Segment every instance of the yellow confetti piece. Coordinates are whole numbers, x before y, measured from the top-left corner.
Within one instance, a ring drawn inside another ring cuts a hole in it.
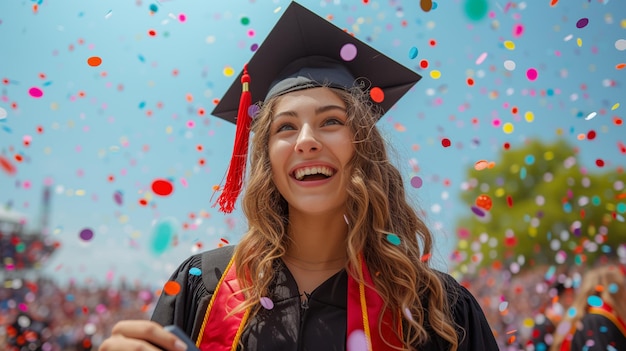
[[[166,129],[166,134],[172,134],[173,131],[173,127],[171,126],[167,126]]]
[[[533,112],[529,111],[527,111],[524,116],[526,121],[530,123],[533,122],[535,117]]]
[[[441,72],[438,70],[434,70],[430,72],[430,74],[431,78],[435,79],[439,79],[441,76]]]
[[[514,50],[515,48],[515,43],[512,41],[511,41],[508,40],[503,43],[505,48],[509,50]]]
[[[580,47],[582,47],[582,40],[581,38],[577,38],[577,45]]]
[[[548,151],[544,153],[544,159],[548,161],[550,161],[554,159],[554,153],[552,151]]]
[[[531,318],[527,318],[523,320],[523,326],[527,328],[533,328],[534,326],[534,320]]]
[[[231,77],[234,73],[234,69],[232,67],[228,66],[226,66],[223,71],[224,76],[229,77]]]
[[[624,29],[626,29],[626,19],[624,19],[620,22],[620,26]]]
[[[611,110],[613,111],[620,107],[620,103],[616,103],[612,106]]]
[[[513,133],[514,129],[514,125],[512,123],[508,122],[503,125],[503,129],[504,133],[509,134]]]

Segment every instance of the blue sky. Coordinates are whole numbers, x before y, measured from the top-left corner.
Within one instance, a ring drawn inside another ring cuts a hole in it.
[[[44,184],[51,185],[52,197],[49,235],[63,245],[44,270],[62,279],[99,280],[126,278],[160,285],[179,262],[194,252],[215,247],[224,239],[234,244],[246,228],[240,212],[225,216],[212,207],[213,186],[219,184],[227,168],[235,127],[208,114],[252,54],[252,46],[261,43],[290,1],[255,1],[105,1],[83,0],[79,1],[2,1],[0,10],[0,154],[18,170],[12,174],[0,168],[0,204],[24,215],[34,229],[41,211],[41,194]],[[579,149],[584,168],[605,171],[626,166],[626,156],[618,146],[626,142],[624,126],[614,122],[623,119],[626,69],[616,68],[626,61],[626,5],[623,1],[567,0],[550,7],[550,1],[486,1],[489,10],[478,20],[468,17],[468,6],[481,1],[436,1],[431,12],[422,11],[419,1],[359,1],[321,0],[299,2],[425,77],[378,124],[392,147],[392,158],[406,178],[408,195],[424,210],[435,237],[442,267],[455,241],[454,219],[471,211],[458,200],[469,167],[479,160],[496,160],[506,141],[516,148],[532,137],[550,141],[562,136]],[[162,253],[150,248],[157,226],[172,222],[177,241]],[[173,181],[174,192],[165,198],[151,193],[150,184],[161,177]],[[415,189],[407,182],[416,175],[423,179],[423,186]],[[93,239],[81,241],[80,232],[87,228],[94,231]],[[90,66],[86,61],[95,55],[103,60],[99,66]],[[527,70],[537,70],[537,79],[529,80]],[[32,97],[31,88],[39,89],[44,96]],[[450,139],[451,147],[442,147],[442,138]],[[580,19],[588,19],[588,25],[578,29]],[[595,164],[597,158],[606,162],[601,170]],[[583,138],[594,130],[596,139]],[[426,69],[419,67],[422,60],[429,62]],[[467,85],[467,78],[474,78],[474,86]],[[113,199],[117,192],[123,201]]]

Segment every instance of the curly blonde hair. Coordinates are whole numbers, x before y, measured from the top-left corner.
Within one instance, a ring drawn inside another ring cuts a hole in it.
[[[580,328],[579,323],[587,313],[590,307],[588,301],[589,297],[594,296],[599,296],[603,302],[607,303],[613,308],[616,315],[623,319],[626,319],[626,305],[622,302],[626,301],[626,277],[618,265],[610,264],[594,268],[586,272],[570,308],[574,313],[567,313],[554,334],[553,342],[550,348],[551,351],[558,351],[570,332]],[[613,289],[609,288],[614,285]]]
[[[403,182],[400,172],[389,161],[384,140],[375,125],[381,115],[360,90],[350,91],[332,89],[346,104],[348,117],[346,123],[352,131],[355,154],[348,167],[352,172],[347,191],[348,195],[346,217],[350,224],[346,250],[348,258],[347,267],[359,267],[358,257],[362,253],[369,271],[377,273],[372,275],[376,290],[385,303],[385,308],[390,310],[395,321],[402,320],[404,335],[398,335],[404,342],[404,350],[412,350],[412,345],[425,343],[430,338],[423,322],[428,322],[430,328],[451,346],[450,350],[457,351],[459,341],[456,324],[452,321],[450,306],[441,278],[427,263],[432,247],[432,236],[426,225],[406,200]],[[271,123],[279,96],[264,103],[252,126],[251,159],[249,177],[242,202],[242,208],[250,227],[235,249],[235,260],[238,278],[246,299],[237,310],[251,308],[253,314],[258,311],[260,298],[267,295],[268,289],[273,279],[273,263],[285,254],[288,243],[288,205],[272,181],[272,173],[268,150]],[[401,245],[391,245],[386,238],[387,233],[396,234],[401,240]],[[358,272],[348,269],[348,273],[356,280],[360,280]]]

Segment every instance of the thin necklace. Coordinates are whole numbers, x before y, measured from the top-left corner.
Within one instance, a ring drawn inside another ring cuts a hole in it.
[[[326,264],[343,261],[340,267],[343,267],[348,257],[343,257],[321,262],[313,262],[302,260],[293,256],[285,254],[282,259],[284,260],[288,258],[290,264],[302,270],[309,271],[324,271],[335,270],[340,268],[339,266],[335,266],[328,268],[323,268],[311,269],[298,264],[293,261],[298,261],[302,262],[306,264]]]

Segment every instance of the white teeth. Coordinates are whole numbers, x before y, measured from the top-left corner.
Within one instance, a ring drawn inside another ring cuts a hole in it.
[[[314,167],[306,167],[298,169],[294,172],[294,175],[297,180],[302,180],[306,175],[321,174],[322,174],[329,177],[333,175],[334,171],[330,168],[325,166],[316,166]]]

